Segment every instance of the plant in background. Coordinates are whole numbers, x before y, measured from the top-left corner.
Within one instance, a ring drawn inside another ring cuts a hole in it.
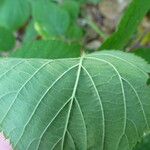
[[[14,51],[9,54],[12,58],[0,58],[0,130],[2,137],[2,143],[6,138],[9,139],[10,143],[6,140],[7,146],[12,147],[17,150],[110,150],[132,150],[141,139],[150,132],[150,88],[148,84],[150,69],[150,65],[143,59],[127,52],[115,51],[119,49],[126,51],[125,47],[141,21],[150,8],[150,1],[146,0],[133,0],[126,11],[120,23],[117,31],[104,42],[100,48],[105,50],[88,54],[88,51],[84,51],[82,40],[84,33],[83,29],[78,25],[77,20],[80,14],[80,8],[86,1],[73,1],[27,0],[14,0],[12,5],[12,0],[3,0],[0,4],[0,50],[9,50],[14,47],[15,39],[13,33],[22,27],[18,32],[25,31],[23,39],[23,46],[14,52]],[[148,50],[140,51],[135,53],[143,57],[147,56]],[[95,4],[100,1],[94,1]],[[7,15],[12,13],[12,16]],[[138,145],[137,149],[141,148]],[[89,0],[88,3],[93,2]]]

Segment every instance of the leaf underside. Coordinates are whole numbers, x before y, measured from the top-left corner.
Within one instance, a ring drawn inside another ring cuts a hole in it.
[[[141,59],[133,55],[120,52],[108,51],[101,52],[83,56],[81,58],[65,59],[52,60],[36,59],[0,59],[0,128],[11,141],[14,149],[19,150],[131,150],[143,135],[143,133],[149,130],[150,122],[150,95],[149,88],[146,84],[148,77],[147,73],[150,69],[148,65]]]

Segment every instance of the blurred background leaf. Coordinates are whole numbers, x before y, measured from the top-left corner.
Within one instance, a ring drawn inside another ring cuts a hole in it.
[[[36,40],[38,36],[38,34],[34,27],[34,23],[33,20],[32,20],[27,27],[25,33],[23,37],[23,44],[32,42]]]
[[[146,135],[148,136],[145,136],[141,142],[137,144],[135,148],[132,150],[150,150],[150,135]]]
[[[51,2],[48,0],[34,0],[36,1],[32,1],[32,7],[34,22],[35,22],[34,24],[35,28],[39,34],[45,38],[54,38],[59,36],[63,36],[66,32],[68,28],[70,21],[69,15],[66,10],[63,9],[56,4]]]
[[[3,0],[0,4],[0,25],[12,30],[15,30],[19,28],[24,25],[24,24],[28,19],[30,15],[30,6],[28,0]]]
[[[113,34],[103,43],[100,49],[124,49],[125,47],[128,43],[130,39],[133,34],[137,29],[138,26],[147,12],[149,11],[150,7],[150,1],[148,0],[133,0],[129,6],[121,20],[119,25],[117,31]]]
[[[0,0],[0,26],[5,29],[0,34],[1,39],[0,50],[0,56],[9,56],[9,53],[17,53],[18,49],[20,51],[23,50],[28,44],[28,49],[32,48],[33,43],[39,43],[39,41],[50,41],[52,40],[59,41],[66,44],[67,43],[75,45],[81,45],[82,49],[86,50],[87,52],[91,52],[101,49],[122,49],[129,52],[134,52],[138,55],[148,60],[148,54],[140,54],[146,51],[141,49],[149,49],[150,45],[150,11],[145,15],[148,11],[150,7],[150,1],[144,0],[76,0],[8,0]],[[121,20],[119,25],[117,28],[120,18]],[[4,32],[8,32],[4,36]],[[62,53],[60,48],[60,53]],[[59,58],[61,54],[58,55]]]
[[[11,57],[28,58],[42,58],[51,59],[62,58],[75,57],[79,57],[81,52],[81,46],[77,44],[72,44],[67,43],[57,40],[52,40],[44,41],[40,40],[42,41],[38,41],[24,45],[23,47],[17,50],[10,55]]]
[[[139,56],[145,59],[145,61],[146,59],[149,64],[150,62],[150,48],[140,48],[136,50],[135,49],[134,53]]]
[[[97,4],[101,2],[103,0],[76,0],[81,3],[86,3],[87,2],[88,3]]]
[[[0,52],[1,50],[5,51],[10,50],[14,47],[15,43],[15,38],[12,32],[8,29],[4,27],[0,26]]]

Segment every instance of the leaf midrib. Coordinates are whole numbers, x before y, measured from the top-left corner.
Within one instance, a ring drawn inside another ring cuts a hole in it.
[[[42,96],[37,104],[35,108],[31,114],[28,120],[23,129],[23,131],[17,142],[15,146],[15,148],[21,139],[24,133],[27,126],[32,118],[34,114],[41,102],[47,94],[56,83],[66,74],[71,70],[78,66],[78,64],[77,64],[73,66],[68,69],[59,76],[51,85]],[[43,135],[46,131],[44,130],[48,128],[51,123],[51,121],[48,125],[48,127],[45,128],[40,137],[40,139],[41,139]],[[39,142],[38,146],[40,144]],[[56,116],[57,118],[57,113]],[[59,110],[58,112],[60,112]],[[55,116],[54,117],[55,119]]]
[[[80,75],[82,67],[82,66],[84,55],[82,55],[80,59],[80,60],[77,73],[75,84],[73,90],[71,97],[71,100],[68,112],[66,123],[64,130],[62,141],[61,146],[61,150],[65,149],[62,147],[64,147],[65,137],[69,122],[71,112],[72,108],[76,93],[79,82]]]

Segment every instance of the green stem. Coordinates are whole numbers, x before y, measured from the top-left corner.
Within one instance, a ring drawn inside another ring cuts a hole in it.
[[[86,21],[89,26],[97,33],[98,33],[100,37],[101,37],[105,40],[106,40],[108,36],[105,34],[107,33],[105,33],[97,26],[95,22],[94,23],[91,19],[87,19]]]

